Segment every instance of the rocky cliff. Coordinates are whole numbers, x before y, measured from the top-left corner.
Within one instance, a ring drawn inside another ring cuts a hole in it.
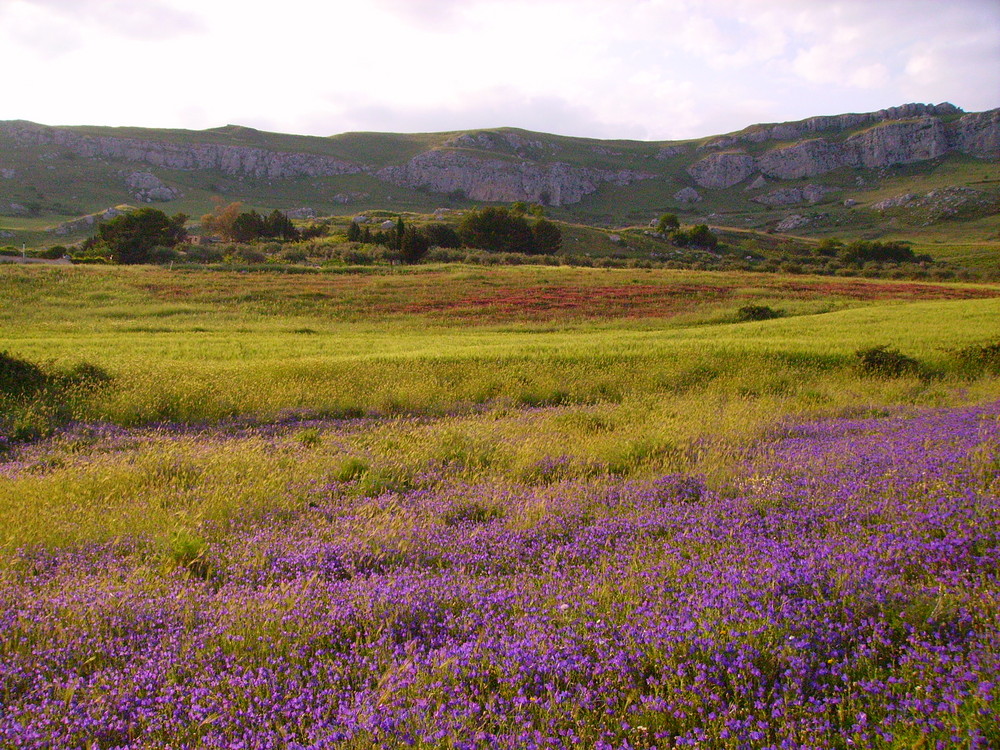
[[[69,129],[48,127],[32,123],[9,122],[0,124],[0,132],[23,146],[57,146],[81,157],[110,159],[141,163],[164,168],[188,171],[193,170],[217,170],[226,174],[271,179],[308,176],[312,177],[351,174],[367,171],[364,166],[317,154],[283,152],[253,147],[207,143],[177,143],[110,136],[97,136],[82,134]]]
[[[752,126],[729,136],[725,136],[708,141],[700,149],[730,148],[742,142],[755,144],[770,141],[791,141],[811,137],[818,133],[837,133],[883,122],[926,117],[943,117],[961,115],[963,110],[950,103],[942,103],[937,105],[913,103],[868,113],[854,113],[830,116],[818,116],[795,122]]]
[[[524,201],[545,203],[556,206],[579,202],[585,195],[595,192],[603,182],[623,186],[642,179],[651,179],[656,175],[630,170],[615,171],[576,167],[560,162],[547,164],[520,159],[516,160],[486,159],[452,150],[432,150],[416,156],[405,165],[385,167],[376,173],[376,177],[396,185],[442,193],[461,191],[465,196],[474,200],[503,202]]]
[[[734,146],[748,137],[740,135],[727,138],[723,144],[728,150],[713,152],[691,165],[686,170],[698,185],[708,188],[729,188],[757,173],[770,178],[783,180],[814,177],[842,167],[879,168],[934,159],[952,152],[959,152],[985,158],[1000,157],[1000,109],[967,114],[950,123],[926,113],[911,119],[881,121],[844,139],[814,137],[752,155]],[[809,120],[750,133],[755,137],[761,131],[770,137],[780,131],[783,141],[785,136],[815,131],[820,128]],[[828,124],[822,129],[838,131],[847,128],[849,123],[858,124],[858,118],[874,118],[878,112],[871,115],[844,115],[833,125]],[[913,112],[905,107],[883,111],[887,115]],[[719,141],[708,143],[711,148],[720,148]],[[909,105],[916,108],[928,105]]]

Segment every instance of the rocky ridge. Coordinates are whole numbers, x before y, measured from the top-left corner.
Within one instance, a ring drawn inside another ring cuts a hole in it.
[[[141,202],[147,203],[154,202],[166,202],[181,197],[181,191],[175,188],[170,187],[164,183],[155,175],[149,172],[133,172],[125,175],[125,183],[132,197]]]
[[[144,137],[142,133],[98,132],[47,126],[22,121],[0,122],[0,143],[5,148],[39,149],[32,157],[48,162],[44,169],[55,169],[60,154],[131,165],[119,170],[124,182],[122,199],[144,203],[176,200],[182,192],[157,170],[215,171],[243,180],[268,180],[364,174],[393,186],[461,196],[478,201],[523,201],[569,206],[607,186],[624,187],[643,180],[664,179],[664,195],[685,206],[713,197],[693,189],[721,190],[740,185],[748,192],[771,191],[751,199],[765,207],[817,202],[823,198],[818,185],[783,187],[772,182],[811,179],[843,167],[873,169],[934,159],[956,152],[989,159],[1000,156],[1000,109],[968,114],[950,104],[911,104],[870,113],[811,118],[797,122],[754,126],[734,134],[711,139],[696,148],[694,142],[634,144],[625,150],[588,139],[579,141],[505,129],[445,134],[434,145],[401,164],[379,160],[377,149],[352,162],[349,150],[330,156],[317,138],[305,152],[219,141],[226,137],[249,137],[227,128],[210,134]],[[369,194],[335,182],[329,201],[343,204],[367,199]],[[28,179],[31,168],[22,161],[0,165],[3,180]]]
[[[914,119],[884,121],[841,140],[813,138],[774,148],[757,155],[731,149],[737,136],[725,141],[730,150],[716,151],[689,166],[686,171],[700,187],[719,189],[731,187],[756,174],[773,179],[786,180],[814,177],[842,167],[878,168],[934,159],[955,151],[989,159],[1000,155],[1000,110],[966,114],[951,124],[927,113]],[[808,126],[802,123],[788,125],[789,133],[808,131]],[[910,113],[907,107],[882,111]],[[843,119],[863,116],[845,115]],[[761,132],[773,133],[774,128]],[[910,105],[923,108],[929,105]]]
[[[81,134],[71,130],[21,122],[0,123],[0,131],[22,146],[57,146],[83,158],[100,158],[142,163],[158,167],[184,171],[201,170],[217,170],[226,174],[272,179],[308,176],[313,177],[361,173],[371,169],[363,166],[323,155],[276,151],[254,147],[204,143],[181,144],[141,139]]]
[[[891,197],[872,204],[871,209],[882,212],[894,209],[905,209],[932,221],[955,217],[963,214],[994,210],[998,208],[996,201],[980,191],[962,186],[949,186],[933,190],[923,195],[907,193]]]
[[[769,206],[779,206],[806,203],[814,204],[821,201],[826,195],[834,190],[825,186],[809,184],[803,187],[789,187],[781,188],[753,198],[754,202]]]
[[[563,162],[547,163],[519,160],[486,159],[450,150],[431,150],[418,155],[404,165],[386,167],[375,173],[376,177],[396,185],[442,193],[461,191],[466,197],[474,200],[503,202],[528,201],[557,206],[579,202],[585,195],[595,192],[603,182],[623,186],[639,180],[652,179],[656,175],[630,170],[604,170],[571,166]]]
[[[944,117],[964,114],[962,110],[954,105],[946,102],[937,105],[912,103],[868,113],[855,113],[827,116],[819,116],[793,122],[751,126],[731,135],[714,139],[701,146],[701,150],[730,148],[742,142],[755,144],[770,141],[786,141],[799,140],[819,133],[828,132],[835,133],[883,122],[926,117]]]

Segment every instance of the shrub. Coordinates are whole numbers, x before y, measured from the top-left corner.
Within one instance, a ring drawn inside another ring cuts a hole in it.
[[[356,480],[362,477],[368,473],[370,469],[369,465],[361,459],[356,457],[350,457],[334,470],[333,476],[336,480],[344,482]]]
[[[203,540],[184,531],[175,534],[171,539],[168,554],[168,560],[171,565],[184,570],[191,576],[207,581],[213,571],[208,557],[209,545]]]
[[[39,367],[27,361],[15,357],[5,352],[0,352],[0,396],[6,395],[18,398],[33,395],[44,387],[46,380],[46,376]]]
[[[473,500],[462,503],[443,514],[442,519],[446,526],[455,526],[464,524],[473,525],[488,523],[493,520],[503,518],[504,513],[502,508],[486,505]]]
[[[218,263],[223,261],[225,253],[221,248],[215,246],[205,245],[184,245],[178,247],[182,252],[187,260],[198,263]]]
[[[312,427],[301,430],[296,437],[299,443],[308,448],[316,447],[321,444],[322,440],[319,428]]]
[[[240,245],[235,249],[234,258],[242,262],[250,264],[259,264],[263,263],[267,260],[267,256],[262,252],[251,246],[245,245]]]
[[[955,352],[954,356],[958,359],[961,369],[969,374],[979,374],[985,372],[996,374],[1000,374],[1000,342],[983,345],[971,345]]]
[[[503,207],[486,207],[479,210],[468,212],[463,218],[458,228],[459,236],[465,246],[495,252],[515,252],[532,253],[536,252],[536,242],[531,228],[523,216],[518,215]]]
[[[768,306],[751,304],[740,307],[737,311],[736,318],[738,322],[759,321],[772,319],[781,317],[783,313]]]
[[[59,379],[62,383],[69,385],[81,385],[89,387],[94,387],[102,385],[111,381],[112,377],[102,368],[96,365],[86,362],[82,362],[72,367],[62,375]]]
[[[69,249],[62,245],[56,245],[45,249],[37,253],[36,257],[47,259],[60,259],[69,254]]]
[[[880,345],[857,350],[856,355],[859,361],[859,366],[863,374],[878,377],[898,377],[917,372],[919,365],[916,359],[903,354],[887,345]]]

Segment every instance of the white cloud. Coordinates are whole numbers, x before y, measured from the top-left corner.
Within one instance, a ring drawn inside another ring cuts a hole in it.
[[[1000,105],[1000,5],[993,0],[905,0],[807,2],[790,0],[373,0],[369,2],[286,0],[278,7],[219,0],[0,0],[0,47],[19,64],[6,76],[0,119],[25,118],[54,123],[99,123],[198,128],[234,122],[282,130],[326,135],[348,129],[435,130],[506,125],[599,137],[683,138],[733,130],[759,120],[772,121],[890,106],[908,101],[952,101],[971,110]]]
[[[198,17],[194,12],[182,10],[159,0],[145,0],[138,2],[127,0],[6,0],[0,7],[0,19],[6,22],[22,23],[21,29],[27,34],[23,40],[45,45],[51,26],[57,26],[62,33],[73,28],[80,39],[98,28],[104,31],[146,40],[168,38],[198,30],[202,27]]]

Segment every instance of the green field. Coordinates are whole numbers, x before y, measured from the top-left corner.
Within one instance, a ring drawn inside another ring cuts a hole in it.
[[[681,271],[526,267],[481,269],[467,266],[420,266],[383,273],[298,275],[99,267],[45,268],[4,266],[0,285],[2,349],[57,373],[87,362],[108,373],[112,384],[73,397],[73,418],[136,425],[162,421],[196,423],[239,417],[269,420],[291,413],[312,416],[479,415],[484,410],[543,406],[634,411],[639,402],[670,412],[675,401],[722,400],[727,409],[762,408],[773,420],[786,413],[828,412],[875,402],[935,403],[959,393],[995,388],[993,379],[965,383],[955,352],[995,340],[1000,311],[1000,286]],[[885,344],[919,361],[921,372],[897,379],[872,379],[857,371],[856,350]],[[738,310],[745,305],[768,306],[781,316],[770,321],[738,322]]]

